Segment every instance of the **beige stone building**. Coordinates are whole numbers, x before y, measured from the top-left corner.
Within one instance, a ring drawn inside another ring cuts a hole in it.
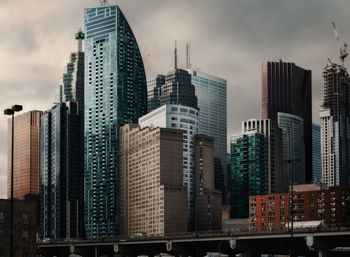
[[[14,198],[24,200],[26,196],[39,195],[39,181],[40,159],[40,118],[43,112],[39,111],[32,111],[16,116],[14,122]],[[11,195],[11,155],[12,123],[11,118],[8,121],[8,199]]]
[[[196,197],[196,210],[195,231],[221,230],[222,201],[222,192],[218,190],[215,190],[214,181],[214,139],[204,134],[198,134],[195,138],[195,151]]]
[[[120,174],[121,234],[132,236],[138,235],[153,236],[169,234],[179,232],[186,232],[187,228],[187,210],[186,203],[187,201],[186,190],[183,186],[182,179],[183,171],[182,166],[183,162],[182,143],[182,130],[159,128],[151,129],[147,127],[141,130],[137,124],[128,124],[120,128]]]

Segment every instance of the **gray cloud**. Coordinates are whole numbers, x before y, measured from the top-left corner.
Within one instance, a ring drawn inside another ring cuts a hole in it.
[[[148,80],[159,73],[164,73],[173,67],[173,51],[174,39],[178,40],[180,64],[185,65],[185,41],[191,41],[191,61],[194,68],[228,79],[228,136],[240,129],[241,120],[261,117],[261,62],[280,59],[294,62],[299,66],[313,70],[313,119],[318,122],[318,113],[322,94],[322,69],[325,65],[328,57],[337,62],[338,51],[331,27],[331,21],[335,19],[341,36],[350,43],[348,11],[350,6],[349,0],[216,0],[117,0],[119,5],[127,18],[137,38],[143,56]],[[0,5],[0,97],[1,107],[5,108],[15,103],[23,104],[25,111],[36,109],[46,110],[51,107],[55,91],[71,51],[77,48],[73,37],[78,28],[83,26],[83,8],[98,5],[98,0],[71,1],[67,0],[38,0],[34,2],[26,0],[1,0]],[[7,144],[6,117],[0,114],[0,196],[4,197],[6,192],[6,160]]]

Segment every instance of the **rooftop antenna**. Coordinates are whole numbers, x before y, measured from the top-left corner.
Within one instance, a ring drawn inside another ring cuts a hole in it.
[[[190,46],[189,42],[187,42],[186,45],[186,68],[189,69],[190,69]]]
[[[175,39],[175,48],[174,53],[175,57],[174,55],[175,59],[175,61],[174,59],[175,63],[175,71],[177,68],[177,42]]]
[[[103,6],[108,6],[109,4],[107,0],[99,0],[102,7]]]
[[[78,52],[82,52],[82,41],[84,40],[85,36],[85,34],[83,33],[81,28],[79,28],[79,30],[75,35],[76,40],[77,38],[78,46]]]

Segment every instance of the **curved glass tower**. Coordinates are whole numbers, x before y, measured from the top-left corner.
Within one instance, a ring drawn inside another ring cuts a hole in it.
[[[84,129],[84,178],[85,186],[84,190],[85,202],[84,214],[86,234],[88,238],[94,238],[113,237],[119,235],[119,170],[118,166],[119,160],[119,128],[126,123],[137,123],[139,117],[147,113],[147,90],[145,73],[142,58],[136,40],[128,23],[118,6],[104,6],[85,9],[85,110]]]
[[[305,161],[304,156],[305,156],[304,133],[304,122],[302,118],[298,116],[289,113],[277,112],[278,124],[282,131],[282,145],[283,167],[283,192],[289,192],[289,187],[293,181],[294,184],[305,184]]]

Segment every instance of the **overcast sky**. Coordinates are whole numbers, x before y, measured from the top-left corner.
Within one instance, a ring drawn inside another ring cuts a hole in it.
[[[313,120],[317,122],[322,90],[322,69],[326,64],[328,56],[337,63],[338,51],[331,25],[334,20],[343,39],[350,44],[350,21],[349,16],[350,0],[197,0],[109,0],[110,3],[118,3],[134,32],[142,54],[148,80],[158,73],[165,73],[173,67],[173,54],[174,40],[178,41],[179,64],[185,66],[185,45],[187,41],[191,43],[191,59],[192,67],[207,73],[228,79],[228,136],[239,130],[241,121],[251,118],[261,118],[261,63],[268,60],[275,61],[281,58],[285,61],[293,62],[304,68],[312,70],[313,110]],[[71,52],[76,50],[75,33],[83,24],[83,7],[99,6],[99,0],[0,0],[0,84],[1,88],[0,101],[1,110],[0,119],[0,197],[6,197],[7,165],[7,122],[2,110],[14,104],[22,104],[25,111],[36,109],[45,110],[51,108],[55,92]]]

